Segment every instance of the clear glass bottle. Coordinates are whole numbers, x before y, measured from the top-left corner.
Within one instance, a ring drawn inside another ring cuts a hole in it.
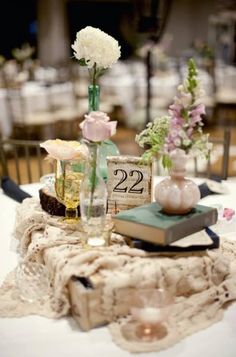
[[[82,181],[80,192],[80,204],[81,222],[84,230],[86,234],[86,246],[95,247],[107,245],[107,242],[104,236],[104,228],[106,219],[107,203],[107,190],[106,185],[100,173],[99,167],[100,163],[100,145],[96,143],[86,142],[90,153],[88,162],[87,163],[83,183]]]

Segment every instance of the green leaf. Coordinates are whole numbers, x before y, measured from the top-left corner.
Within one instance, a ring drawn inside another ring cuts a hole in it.
[[[162,158],[162,164],[164,168],[170,169],[172,166],[172,162],[169,156],[170,155],[163,155]]]
[[[84,58],[83,58],[79,60],[79,64],[82,66],[87,66],[87,64]]]
[[[185,120],[186,122],[189,118],[187,109],[183,108],[182,107],[181,114],[181,115]]]
[[[96,79],[103,75],[107,70],[107,68],[105,68],[97,70],[95,77]]]

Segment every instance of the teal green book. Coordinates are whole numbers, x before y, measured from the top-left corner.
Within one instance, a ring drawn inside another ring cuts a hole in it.
[[[114,216],[113,216],[115,231],[116,232],[125,236],[131,237],[153,243],[163,245],[168,245],[173,242],[189,235],[197,232],[216,223],[218,216],[217,209],[211,207],[200,205],[196,205],[188,214],[182,215],[168,215],[163,212],[161,207],[155,202],[144,205],[120,212]]]

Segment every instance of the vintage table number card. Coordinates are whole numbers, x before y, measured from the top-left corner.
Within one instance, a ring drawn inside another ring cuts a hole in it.
[[[140,157],[124,156],[111,156],[107,158],[108,172],[108,179],[107,183],[108,191],[108,213],[115,214],[120,211],[142,205],[146,203],[150,203],[152,198],[151,196],[152,188],[152,165],[148,164],[142,163]]]

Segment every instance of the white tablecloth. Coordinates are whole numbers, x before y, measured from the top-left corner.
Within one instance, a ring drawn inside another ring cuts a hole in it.
[[[4,318],[0,319],[0,357],[49,357],[53,356],[58,357],[94,357],[94,355],[109,357],[122,357],[131,356],[131,354],[117,347],[112,341],[107,327],[98,328],[88,332],[81,332],[79,328],[72,318],[63,318],[59,320],[52,320],[37,316],[31,316],[22,318]],[[201,356],[212,357],[236,357],[236,302],[226,310],[223,320],[215,324],[209,328],[201,331],[185,339],[176,345],[166,350],[152,353],[140,354],[137,356],[164,357],[197,357]],[[11,246],[11,235],[14,229],[15,209],[17,203],[0,192],[0,283],[2,282],[6,274],[16,266],[17,262],[17,256]],[[230,207],[236,209],[236,183],[230,182],[226,184],[229,188],[229,193],[222,195],[212,195],[202,199],[200,203],[208,205],[221,203],[225,207]],[[22,186],[26,191],[37,196],[40,185],[36,184]]]

